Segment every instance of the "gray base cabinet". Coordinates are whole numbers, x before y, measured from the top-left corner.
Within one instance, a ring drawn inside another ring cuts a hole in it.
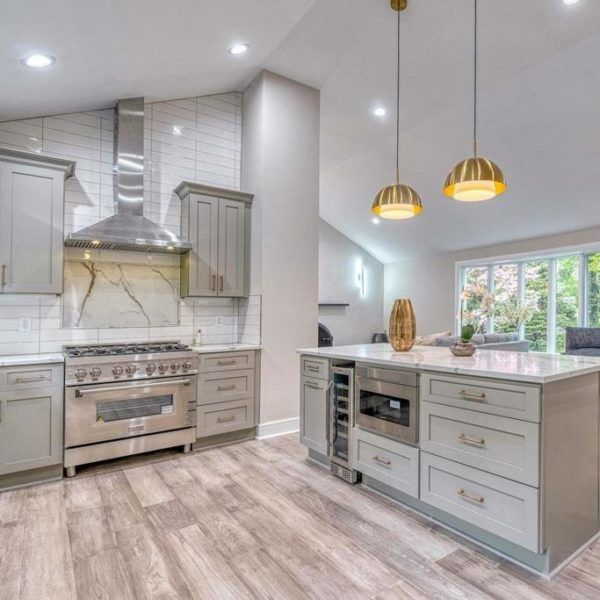
[[[74,163],[27,153],[0,150],[0,293],[61,293],[63,284],[63,244],[64,178],[73,174]]]
[[[5,367],[0,369],[0,475],[18,472],[61,464],[63,460],[63,384],[62,365],[35,365],[37,366]]]
[[[198,296],[244,297],[248,295],[249,280],[250,234],[250,209],[253,196],[245,193],[184,182],[175,191],[182,200],[182,236],[193,244],[193,249],[182,258],[181,269],[181,297]]]
[[[260,361],[258,351],[241,351],[237,352],[202,354],[200,360],[198,383],[197,414],[197,439],[250,429],[256,426],[259,393]]]
[[[329,399],[329,360],[303,356],[301,360],[300,395],[300,441],[308,448],[323,455],[328,456],[328,433],[329,417],[328,413]]]

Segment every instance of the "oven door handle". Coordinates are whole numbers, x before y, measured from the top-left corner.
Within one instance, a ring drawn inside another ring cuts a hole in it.
[[[162,382],[142,383],[132,382],[131,384],[118,386],[107,386],[99,388],[83,389],[79,388],[75,390],[75,397],[82,397],[85,395],[106,392],[119,391],[126,390],[130,391],[136,388],[145,387],[156,387],[178,385],[190,385],[191,381],[190,379],[180,379]]]

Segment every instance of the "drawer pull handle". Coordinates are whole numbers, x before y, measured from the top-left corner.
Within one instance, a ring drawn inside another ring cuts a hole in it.
[[[223,386],[218,386],[217,390],[220,391],[226,391],[235,390],[236,388],[235,384],[231,385]]]
[[[479,504],[483,504],[485,500],[483,496],[475,496],[468,493],[463,489],[462,488],[457,491],[457,494],[466,500],[478,503]]]
[[[466,399],[480,401],[485,400],[486,397],[485,393],[481,393],[477,394],[464,389],[459,392],[459,395]]]
[[[485,445],[485,439],[483,438],[472,438],[468,436],[463,433],[462,433],[458,435],[458,440],[463,443],[477,446],[482,447]]]
[[[130,432],[140,432],[144,430],[145,426],[142,424],[138,424],[136,425],[129,425],[128,429],[129,429]]]
[[[380,456],[376,456],[372,459],[375,461],[387,467],[390,467],[391,465],[391,461],[387,459],[379,457]]]
[[[235,416],[231,415],[232,416],[224,417],[219,417],[217,418],[217,422],[220,423],[230,422],[235,420]]]
[[[16,377],[15,380],[16,383],[26,383],[40,381],[44,381],[49,380],[47,377],[43,376],[36,376],[32,377]]]
[[[307,365],[305,366],[306,370],[313,372],[320,372],[320,371],[319,367],[316,367],[311,365]]]
[[[212,280],[211,291],[216,291],[216,275],[213,274],[211,278]]]
[[[218,360],[217,363],[218,366],[224,366],[235,365],[237,361],[233,360]]]
[[[7,265],[3,264],[1,267],[2,272],[1,281],[1,285],[3,289],[6,286],[7,282],[6,274],[7,270]]]
[[[320,384],[318,384],[311,382],[306,382],[305,385],[313,389],[321,389],[319,385]]]

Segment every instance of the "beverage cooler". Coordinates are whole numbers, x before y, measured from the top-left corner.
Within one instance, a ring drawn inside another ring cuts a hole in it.
[[[348,367],[334,366],[331,371],[330,413],[329,418],[330,427],[329,436],[329,456],[331,463],[331,469],[333,474],[351,483],[356,483],[359,479],[359,473],[351,468],[351,462],[352,442],[351,438],[354,421],[354,367]]]

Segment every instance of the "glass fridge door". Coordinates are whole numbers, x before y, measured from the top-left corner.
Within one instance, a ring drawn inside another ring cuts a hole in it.
[[[349,460],[350,437],[350,430],[352,426],[351,419],[353,384],[352,369],[334,370],[332,374],[333,378],[331,400],[332,404],[331,409],[331,458],[340,460],[347,464]]]

